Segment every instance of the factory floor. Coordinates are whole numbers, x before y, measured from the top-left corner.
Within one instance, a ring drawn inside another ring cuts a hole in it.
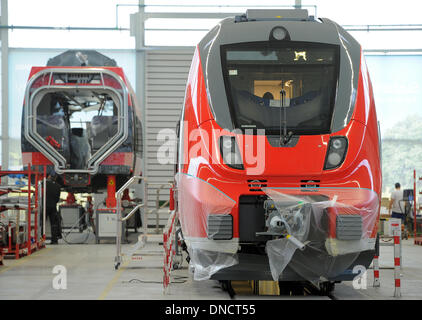
[[[224,292],[216,281],[193,281],[187,270],[185,261],[182,269],[173,271],[173,282],[168,295],[163,295],[162,279],[163,275],[163,261],[162,248],[159,244],[161,237],[154,235],[149,237],[150,243],[143,249],[144,255],[140,261],[125,261],[117,272],[114,268],[115,245],[111,243],[107,244],[95,244],[93,235],[89,234],[85,244],[67,244],[60,240],[58,245],[50,245],[31,255],[18,260],[6,259],[0,269],[0,300],[13,299],[151,299],[185,299],[229,300],[231,296]],[[380,257],[380,272],[381,288],[373,288],[373,271],[368,269],[366,289],[355,290],[351,282],[337,284],[332,299],[394,299],[393,258],[393,247],[382,246]],[[402,299],[422,299],[422,246],[415,246],[412,239],[403,241],[403,264],[401,287]],[[325,296],[256,296],[238,292],[234,299],[331,299]],[[53,268],[58,265],[65,266],[67,281],[66,289],[53,289],[54,278],[59,274],[53,273]],[[72,240],[76,242],[86,236],[75,234]],[[123,252],[133,246],[127,243],[123,248]]]

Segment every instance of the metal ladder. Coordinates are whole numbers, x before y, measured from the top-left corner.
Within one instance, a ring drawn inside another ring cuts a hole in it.
[[[148,183],[147,177],[137,176],[132,176],[116,193],[117,215],[117,221],[116,225],[117,229],[116,234],[116,246],[115,269],[118,269],[122,262],[122,252],[121,248],[122,232],[122,223],[133,217],[131,216],[136,213],[138,209],[142,208],[141,218],[142,222],[142,234],[138,237],[138,241],[131,249],[128,253],[128,255],[133,256],[135,252],[143,248],[147,244],[148,236],[148,215],[155,211],[156,215],[156,226],[155,233],[159,234],[159,210],[165,207],[169,202],[169,200],[160,206],[159,202],[160,192],[166,186],[172,187],[173,183]],[[122,210],[121,197],[124,191],[136,182],[140,181],[141,179],[144,183],[142,204],[141,202],[133,208],[125,217],[122,217]],[[159,187],[156,192],[156,208],[150,211],[148,209],[148,187],[153,185],[158,185]]]
[[[117,214],[117,220],[116,227],[117,225],[116,238],[116,247],[115,268],[117,271],[122,262],[121,242],[122,236],[122,223],[130,218],[138,209],[143,208],[141,215],[142,225],[143,234],[138,237],[138,241],[135,245],[134,251],[138,250],[145,246],[147,241],[147,217],[148,213],[147,210],[148,196],[147,192],[148,188],[147,179],[146,177],[138,176],[133,176],[116,192]],[[121,197],[124,191],[130,187],[134,182],[137,182],[142,179],[144,183],[142,203],[137,205],[122,219],[122,212]]]

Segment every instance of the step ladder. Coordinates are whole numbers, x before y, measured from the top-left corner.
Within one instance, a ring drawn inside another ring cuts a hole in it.
[[[117,271],[122,262],[122,250],[121,246],[122,234],[122,226],[123,222],[129,219],[138,209],[142,208],[141,214],[142,226],[142,234],[138,237],[138,241],[134,247],[134,251],[139,250],[146,246],[147,240],[147,205],[148,201],[147,198],[148,196],[147,191],[146,178],[141,176],[132,176],[116,193],[117,214],[116,233],[116,251],[115,262],[114,266]],[[121,199],[123,192],[136,182],[139,182],[141,179],[144,183],[142,203],[136,205],[123,219],[122,214],[122,208]]]
[[[116,235],[116,253],[114,266],[117,271],[123,260],[123,256],[128,257],[132,260],[141,260],[142,256],[151,255],[162,255],[164,251],[156,252],[147,252],[143,250],[147,246],[149,236],[154,238],[152,242],[157,242],[156,236],[159,234],[158,226],[159,214],[164,209],[162,208],[170,202],[168,201],[161,205],[159,203],[159,193],[165,186],[170,187],[174,186],[170,183],[148,183],[147,177],[137,176],[133,176],[116,192],[117,216],[117,221],[116,226],[117,230]],[[125,253],[122,252],[122,224],[133,216],[141,208],[142,233],[138,237],[138,241]],[[122,217],[122,208],[121,199],[123,192],[133,184],[140,181],[144,183],[142,203],[137,204],[125,217]],[[153,210],[148,210],[148,187],[153,185],[158,186],[156,200],[156,208]],[[148,232],[148,215],[153,213],[156,214],[155,236]]]

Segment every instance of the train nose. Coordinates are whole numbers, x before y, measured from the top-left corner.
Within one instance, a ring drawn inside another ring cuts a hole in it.
[[[245,169],[251,174],[270,176],[318,175],[323,171],[327,148],[327,137],[323,136],[305,136],[293,137],[289,143],[285,145],[280,145],[280,136],[255,136],[253,140],[253,144],[245,143],[242,148],[243,152],[242,156]],[[258,147],[263,144],[263,147]]]

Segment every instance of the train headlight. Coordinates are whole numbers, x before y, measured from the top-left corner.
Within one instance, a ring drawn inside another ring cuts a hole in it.
[[[290,39],[289,35],[287,31],[284,27],[278,26],[272,29],[270,33],[270,40],[274,40],[278,41],[283,40],[288,40]]]
[[[334,169],[340,166],[343,162],[345,158],[347,150],[348,142],[347,138],[345,137],[331,137],[330,140],[327,152],[327,154],[324,166],[324,170],[327,170]]]
[[[338,166],[339,163],[340,165],[341,160],[341,156],[337,153],[333,152],[329,154],[328,157],[327,161],[330,166]]]
[[[342,148],[343,144],[342,139],[333,139],[332,144],[333,148],[337,150],[341,148]]]
[[[236,138],[232,136],[221,136],[220,139],[220,149],[223,160],[224,163],[230,167],[236,169],[242,170],[244,169],[243,164],[241,157],[236,140]]]

